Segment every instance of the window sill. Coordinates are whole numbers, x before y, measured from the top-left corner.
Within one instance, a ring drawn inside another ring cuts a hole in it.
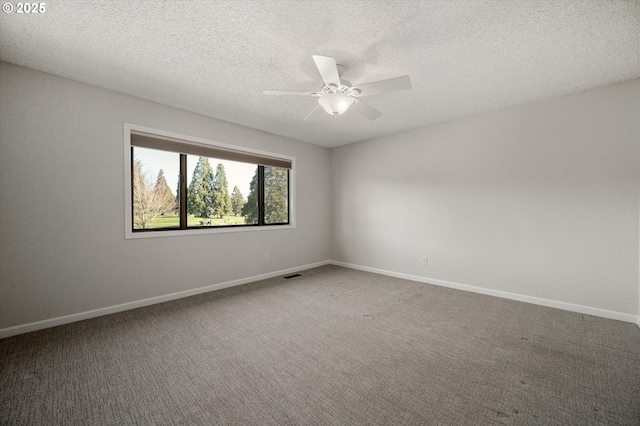
[[[125,234],[125,239],[139,239],[165,237],[175,237],[197,235],[212,235],[224,233],[253,232],[267,231],[286,230],[294,229],[297,227],[293,224],[287,225],[275,225],[236,227],[202,228],[183,230],[150,231],[146,232],[137,232],[127,231]]]

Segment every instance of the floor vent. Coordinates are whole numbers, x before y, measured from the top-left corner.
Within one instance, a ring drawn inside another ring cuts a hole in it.
[[[285,279],[289,279],[297,277],[299,277],[302,275],[298,274],[294,274],[292,275],[284,276]]]

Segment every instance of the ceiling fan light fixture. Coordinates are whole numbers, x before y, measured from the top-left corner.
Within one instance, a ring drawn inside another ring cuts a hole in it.
[[[326,112],[332,115],[339,115],[347,111],[350,106],[355,102],[355,99],[343,93],[334,93],[319,97],[318,102],[323,108]]]
[[[298,95],[318,97],[318,104],[313,111],[304,118],[305,121],[314,118],[317,114],[322,116],[322,111],[319,106],[327,113],[334,116],[341,115],[350,108],[356,113],[370,120],[374,120],[380,117],[382,113],[358,99],[361,96],[368,96],[403,90],[411,89],[411,83],[408,75],[359,85],[354,88],[350,82],[341,78],[345,70],[344,66],[336,63],[335,58],[317,55],[312,56],[324,83],[320,91],[310,92],[271,90],[262,91],[268,95]]]

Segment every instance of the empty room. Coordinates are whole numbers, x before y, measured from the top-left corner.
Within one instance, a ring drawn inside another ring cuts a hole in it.
[[[0,425],[640,425],[640,2],[636,0],[442,0],[86,1],[59,0],[30,3],[5,0],[0,15]]]

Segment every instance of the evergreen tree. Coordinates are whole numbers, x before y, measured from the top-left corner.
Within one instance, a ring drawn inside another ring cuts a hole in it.
[[[167,182],[162,169],[160,169],[157,177],[155,187],[154,185],[154,190],[157,194],[158,199],[161,204],[166,207],[166,211],[174,211],[176,206],[175,203],[176,199],[170,189]]]
[[[200,156],[193,173],[192,179],[187,191],[187,213],[202,218],[207,218],[214,213],[215,202],[214,179],[214,174],[207,158]]]
[[[232,212],[232,204],[228,189],[228,183],[225,170],[223,164],[219,163],[217,166],[213,185],[215,197],[214,210],[214,214],[221,218],[225,215],[230,215]]]
[[[251,181],[250,186],[250,192],[248,196],[247,202],[243,206],[241,214],[245,217],[245,224],[254,224],[258,223],[258,167],[256,167],[256,171]]]
[[[245,202],[242,194],[237,186],[235,186],[231,194],[232,213],[236,216],[242,215],[242,210],[244,206]]]
[[[265,223],[271,224],[276,223],[288,223],[288,170],[283,168],[264,166],[264,197]]]

